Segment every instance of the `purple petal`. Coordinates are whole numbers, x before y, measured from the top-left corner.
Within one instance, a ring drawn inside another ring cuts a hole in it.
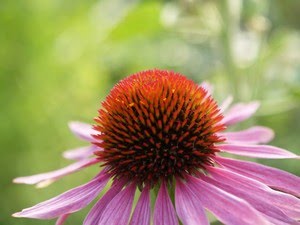
[[[215,180],[208,177],[202,178],[206,181],[232,194],[245,200],[249,203],[255,208],[267,216],[275,219],[284,223],[291,224],[295,222],[294,220],[281,211],[285,211],[281,206],[281,201],[279,206],[275,202],[279,202],[278,198],[285,201],[290,201],[298,204],[292,199],[296,199],[292,195],[291,199],[287,194],[285,194],[275,191],[271,189],[267,186],[259,182],[223,169],[217,168],[209,168],[210,173]],[[289,209],[286,211],[290,211]]]
[[[205,214],[204,208],[201,204],[201,202],[197,200],[197,196],[184,184],[180,181],[179,180],[176,182],[175,197],[175,202],[177,214],[180,219],[183,223],[185,225],[207,225],[210,223],[209,222]]]
[[[257,163],[225,158],[221,157],[217,157],[217,161],[227,168],[242,175],[252,178],[266,184],[272,188],[280,190],[294,195],[300,197],[300,178],[294,175],[284,171],[274,168],[262,165]]]
[[[72,132],[79,138],[86,141],[91,142],[97,142],[99,141],[92,137],[92,135],[96,135],[100,133],[96,131],[95,131],[91,125],[84,123],[76,121],[71,121],[73,122],[69,122],[69,127]]]
[[[209,167],[208,166],[208,170],[212,177],[221,183],[229,185],[233,189],[239,190],[245,192],[251,193],[252,197],[262,200],[270,205],[274,205],[283,211],[287,215],[295,219],[300,219],[300,199],[288,194],[276,191],[270,188],[266,185],[260,182],[250,178],[238,174],[225,169]],[[264,213],[267,213],[267,209],[262,209]],[[259,201],[255,201],[256,203]]]
[[[284,222],[281,220],[276,219],[273,217],[268,216],[266,215],[267,220],[268,218],[269,224],[280,225],[299,225],[299,224],[298,222],[293,220],[293,221],[292,223],[288,222],[289,223]]]
[[[292,219],[285,214],[278,208],[271,204],[270,204],[263,199],[262,198],[258,198],[256,195],[249,191],[241,190],[236,189],[236,187],[227,185],[206,176],[206,177],[202,176],[201,179],[233,195],[245,200],[249,203],[256,209],[262,213],[269,221],[275,223],[273,224],[287,225],[295,223],[295,220]]]
[[[151,206],[150,205],[150,192],[149,187],[145,187],[142,192],[134,211],[130,224],[131,225],[150,225]]]
[[[105,194],[93,207],[85,219],[83,223],[83,225],[91,225],[98,224],[101,217],[104,211],[104,210],[109,203],[122,189],[125,183],[121,181],[117,180]]]
[[[99,160],[97,159],[85,159],[80,161],[79,161],[61,169],[50,172],[23,177],[19,177],[14,179],[13,182],[16,183],[33,184],[37,184],[37,187],[42,188],[40,187],[45,187],[62,177],[75,172],[89,166],[99,162]]]
[[[195,178],[189,175],[187,185],[195,194],[202,205],[213,213],[222,223],[230,225],[241,225],[239,224],[248,225],[258,224],[262,225],[265,224],[269,224],[263,216],[255,209],[248,203],[242,199],[232,195],[220,189],[215,186],[200,179]]]
[[[109,179],[109,175],[105,174],[105,171],[103,171],[89,182],[85,184],[70,190],[58,196],[38,204],[32,207],[24,209],[20,212],[13,214],[14,217],[22,217],[42,219],[50,219],[81,210],[83,208],[91,202],[99,193],[105,186]]]
[[[246,104],[244,103],[239,103],[232,106],[229,110],[224,116],[224,119],[220,122],[226,125],[232,125],[245,120],[252,116],[257,110],[259,107],[259,103],[257,102],[251,102]]]
[[[164,181],[161,185],[156,201],[154,209],[154,225],[178,225],[178,222],[174,208],[168,193],[165,182]]]
[[[272,140],[274,136],[274,132],[270,129],[266,127],[259,126],[255,126],[248,129],[236,132],[226,132],[219,134],[222,136],[226,138],[226,142],[231,143],[243,143],[252,144],[267,143]]]
[[[100,151],[98,150],[102,148],[97,147],[99,146],[93,145],[89,145],[91,146],[82,147],[70,150],[64,151],[63,153],[63,157],[67,159],[75,160],[79,160],[87,158],[92,155],[96,150]]]
[[[237,144],[221,144],[216,146],[219,148],[219,149],[228,153],[257,158],[270,158],[275,159],[294,158],[298,158],[300,157],[293,153],[283,149],[277,147],[266,145],[257,145]]]
[[[98,224],[99,225],[108,225],[106,224],[115,225],[126,224],[128,223],[131,211],[136,188],[136,184],[132,183],[114,197],[109,203],[105,209],[102,215]]]
[[[56,225],[63,225],[66,220],[69,216],[71,214],[65,214],[61,216],[57,219],[57,220],[55,224]]]

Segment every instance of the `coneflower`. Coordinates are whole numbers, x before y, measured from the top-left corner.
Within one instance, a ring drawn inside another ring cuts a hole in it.
[[[77,122],[70,123],[70,128],[78,137],[92,143],[87,147],[65,152],[64,157],[78,161],[57,171],[14,179],[16,183],[36,184],[40,186],[45,186],[62,177],[91,165],[100,164],[102,169],[90,182],[70,190],[58,196],[17,213],[12,216],[42,219],[58,218],[56,225],[63,224],[69,215],[87,206],[108,185],[108,181],[113,180],[108,190],[92,208],[82,224],[86,225],[127,225],[178,225],[180,220],[183,225],[209,224],[205,210],[212,212],[223,224],[299,224],[300,214],[300,178],[283,171],[256,163],[222,157],[223,152],[249,157],[262,158],[300,158],[287,150],[263,144],[270,141],[274,135],[269,128],[258,126],[236,132],[225,132],[226,128],[252,116],[260,105],[256,102],[235,104],[227,110],[233,99],[227,98],[220,107],[213,98],[207,84],[199,85],[179,74],[169,71],[155,69],[141,72],[130,76],[119,82],[111,91],[103,103],[93,126]],[[139,193],[137,203],[132,213],[134,197],[137,191]],[[155,197],[154,209],[151,208],[151,191]]]

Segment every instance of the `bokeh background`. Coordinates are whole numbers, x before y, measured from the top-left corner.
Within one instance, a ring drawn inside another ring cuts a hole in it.
[[[97,166],[65,178],[45,189],[36,189],[31,186],[12,184],[12,179],[17,176],[28,175],[51,170],[65,166],[70,162],[61,157],[62,151],[84,145],[69,132],[67,124],[71,119],[92,123],[101,102],[118,80],[138,71],[153,68],[170,69],[184,74],[197,82],[207,80],[215,85],[215,97],[219,102],[229,94],[233,94],[236,101],[261,100],[262,106],[254,118],[243,123],[238,129],[256,123],[270,127],[276,131],[276,139],[271,143],[300,154],[300,46],[299,21],[300,1],[296,0],[214,0],[145,1],[131,0],[24,0],[16,1],[2,0],[0,4],[0,129],[1,157],[0,225],[31,224],[54,224],[54,221],[42,221],[27,219],[10,218],[12,213],[54,196],[70,188],[88,181],[98,170]],[[300,160],[257,160],[261,162],[300,175]],[[89,208],[68,218],[67,224],[81,224]]]

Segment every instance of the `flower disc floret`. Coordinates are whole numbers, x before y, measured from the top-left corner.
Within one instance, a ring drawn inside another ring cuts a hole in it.
[[[194,174],[198,171],[205,169],[206,165],[212,165],[215,152],[219,152],[215,144],[224,140],[215,133],[224,130],[224,125],[220,122],[223,118],[217,105],[205,89],[180,74],[168,71],[154,70],[148,70],[130,76],[119,82],[112,90],[103,103],[98,116],[95,120],[97,124],[94,128],[100,132],[95,138],[101,140],[97,145],[103,149],[96,153],[107,168],[110,174],[116,178],[124,178],[142,185],[148,184],[153,185],[160,181],[171,181],[174,176],[184,178],[185,174]]]

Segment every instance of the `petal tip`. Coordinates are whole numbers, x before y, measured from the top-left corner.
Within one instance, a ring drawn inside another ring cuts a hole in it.
[[[35,185],[36,188],[39,189],[44,188],[48,186],[54,182],[56,180],[52,179],[48,179],[50,180],[45,180],[40,182]]]
[[[19,178],[15,178],[11,181],[14,183],[23,183],[19,181]]]
[[[260,106],[260,101],[256,100],[249,102],[253,104],[255,105]]]
[[[85,128],[88,127],[90,128],[91,125],[88,124],[83,122],[77,121],[72,121],[68,122],[68,128],[69,126],[70,130],[75,131],[83,127]]]
[[[275,133],[271,128],[260,126],[258,126],[254,128],[257,128],[259,131],[260,129],[261,137],[260,143],[267,143],[274,139],[275,135]]]
[[[13,213],[12,216],[13,217],[19,218],[22,217],[21,214],[21,212],[15,212],[17,213]]]
[[[75,126],[81,123],[82,122],[76,121],[70,121],[69,120],[68,125],[70,128]]]
[[[251,106],[253,112],[256,112],[259,108],[261,104],[259,101],[252,101],[248,104]]]
[[[206,90],[209,94],[212,94],[213,90],[213,88],[212,84],[207,81],[202,81],[204,82],[200,83],[200,87],[201,87]]]
[[[275,132],[270,128],[265,128],[268,129],[269,133],[269,136],[268,137],[269,141],[273,140],[275,136]]]
[[[18,178],[14,178],[12,181],[13,183],[18,184],[29,184],[27,185],[35,184],[31,182],[27,179],[25,178],[27,177],[16,177]]]
[[[68,123],[69,128],[73,134],[74,134],[79,138],[83,140],[91,142],[91,141],[95,141],[93,134],[97,134],[97,132],[93,129],[92,125],[85,123],[77,121],[72,121]]]

